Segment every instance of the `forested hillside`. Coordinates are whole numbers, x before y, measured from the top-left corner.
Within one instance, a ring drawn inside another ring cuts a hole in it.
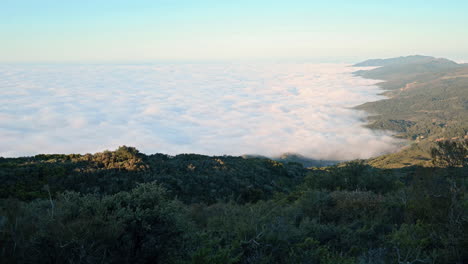
[[[372,79],[383,80],[379,83],[388,99],[366,103],[356,108],[371,112],[369,127],[373,129],[378,129],[395,131],[398,137],[410,140],[414,144],[397,155],[391,154],[385,163],[378,163],[382,166],[400,166],[404,163],[412,164],[427,165],[429,160],[429,151],[436,141],[451,139],[462,139],[468,136],[468,64],[458,64],[450,60],[424,56],[410,56],[383,60],[371,60],[356,64],[355,66],[381,66],[367,70],[355,71],[356,75]]]
[[[0,158],[1,199],[0,204],[0,257],[3,263],[332,263],[461,263],[468,261],[466,228],[468,224],[466,188],[468,141],[440,142],[433,152],[433,168],[409,167],[398,169],[377,169],[360,160],[329,167],[305,169],[298,163],[282,163],[262,158],[218,157],[186,154],[173,157],[161,154],[145,155],[130,147],[122,147],[117,150],[85,155],[41,155],[25,158]]]
[[[243,203],[271,197],[274,192],[286,192],[302,181],[305,171],[301,164],[295,163],[281,163],[265,158],[247,158],[227,156],[212,157],[194,154],[183,154],[172,157],[164,154],[144,155],[134,148],[124,146],[115,151],[106,151],[101,153],[82,155],[38,155],[33,157],[9,159],[0,159],[0,180],[4,184],[0,191],[0,198],[15,197],[25,200],[48,197],[48,191],[41,187],[47,185],[54,193],[68,190],[83,193],[115,194],[120,191],[129,191],[140,183],[158,181],[175,197],[182,201],[191,203],[200,202],[209,204],[219,201],[232,200]]]

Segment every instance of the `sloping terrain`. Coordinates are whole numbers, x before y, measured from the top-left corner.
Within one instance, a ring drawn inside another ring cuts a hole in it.
[[[459,166],[468,162],[460,156],[468,151],[467,144],[457,159],[448,159],[453,167],[427,168],[413,166],[397,169],[379,169],[359,160],[323,168],[313,168],[306,171],[297,163],[286,164],[262,158],[214,157],[191,154],[172,156],[161,154],[145,155],[130,147],[122,147],[117,150],[85,155],[40,155],[33,157],[0,159],[0,259],[5,263],[216,263],[250,264],[259,263],[410,263],[420,259],[426,263],[465,263],[468,258],[466,247],[468,240],[464,235],[467,225],[466,168]],[[439,158],[444,163],[446,149],[441,148]]]
[[[468,64],[458,64],[450,60],[423,56],[411,56],[384,60],[372,60],[357,64],[354,66],[381,66],[370,70],[361,70],[354,73],[365,78],[384,80],[379,85],[385,90],[384,94],[390,98],[378,101],[366,103],[356,108],[365,110],[374,115],[369,118],[369,127],[373,129],[392,130],[397,132],[396,136],[414,141],[419,145],[410,149],[420,149],[425,155],[419,155],[415,161],[428,159],[426,154],[432,143],[437,140],[463,138],[468,134]],[[400,154],[408,154],[408,149]]]

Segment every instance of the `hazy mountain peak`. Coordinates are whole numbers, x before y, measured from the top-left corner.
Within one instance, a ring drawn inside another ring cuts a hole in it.
[[[393,58],[383,59],[371,59],[352,65],[356,67],[375,66],[386,66],[400,64],[412,64],[435,63],[440,63],[450,65],[458,65],[458,64],[450,60],[443,58],[436,58],[431,56],[415,55],[408,56],[402,56]]]

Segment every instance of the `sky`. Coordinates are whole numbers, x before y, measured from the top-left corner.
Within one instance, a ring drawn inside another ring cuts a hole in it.
[[[283,60],[331,62],[355,62],[363,59],[418,54],[446,57],[458,61],[468,61],[468,0],[446,1],[417,0],[371,1],[253,0],[222,1],[218,0],[85,0],[75,1],[53,0],[0,0],[0,63],[85,62],[142,62],[187,61],[252,60]]]

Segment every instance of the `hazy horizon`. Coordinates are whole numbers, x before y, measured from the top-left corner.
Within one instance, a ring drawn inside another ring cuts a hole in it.
[[[366,59],[418,54],[449,58],[458,61],[468,61],[468,37],[466,33],[468,2],[464,1],[344,1],[336,0],[324,2],[299,0],[293,1],[248,1],[244,0],[232,2],[207,0],[197,1],[142,0],[136,1],[94,1],[88,0],[75,2],[54,0],[37,1],[31,0],[4,0],[0,5],[0,63],[43,62],[109,62],[199,61],[254,60],[308,60],[324,62],[328,57],[337,62],[351,63]]]

